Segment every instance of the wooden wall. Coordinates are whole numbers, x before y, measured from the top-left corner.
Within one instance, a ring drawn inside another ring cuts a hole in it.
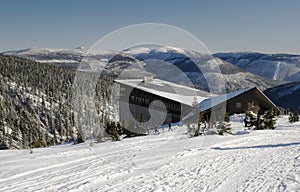
[[[125,85],[120,85],[120,105],[119,109],[120,115],[120,121],[130,121],[130,118],[134,118],[135,121],[140,121],[142,114],[145,122],[152,125],[157,123],[155,122],[148,122],[151,117],[150,114],[151,113],[154,119],[158,119],[165,124],[179,122],[184,115],[191,111],[191,107],[182,104],[176,101],[171,100],[142,90],[130,87]],[[150,104],[152,111],[149,110]],[[165,117],[162,117],[164,113]],[[161,118],[165,118],[162,121]]]

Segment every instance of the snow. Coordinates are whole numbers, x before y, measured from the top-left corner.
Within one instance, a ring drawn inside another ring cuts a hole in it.
[[[233,130],[241,130],[244,134],[221,136],[214,135],[191,138],[184,134],[186,126],[179,127],[172,131],[164,131],[157,135],[152,135],[127,139],[117,142],[94,143],[90,140],[83,144],[74,145],[70,144],[47,148],[33,149],[31,154],[28,150],[12,150],[0,151],[0,191],[139,191],[300,191],[300,144],[299,140],[300,128],[300,123],[290,124],[287,120],[287,116],[279,119],[276,130],[244,131],[237,115],[232,123]]]
[[[254,87],[250,88],[241,89],[237,91],[229,93],[215,97],[210,98],[206,99],[201,102],[200,103],[200,109],[203,111],[213,107],[231,99],[235,97],[252,89]]]
[[[276,69],[274,73],[273,80],[277,80],[279,71],[280,70],[280,66],[281,62],[278,62],[276,66]]]
[[[168,53],[166,52],[174,51],[178,53],[185,54],[186,53],[184,49],[174,47],[168,46],[164,46],[166,47],[161,47],[157,49],[157,52],[163,52]]]
[[[243,69],[249,72],[260,76],[269,78],[280,82],[285,80],[288,81],[299,81],[299,77],[297,77],[297,73],[300,71],[299,57],[298,55],[284,54],[267,54],[255,52],[238,52],[234,53],[217,53],[213,55],[218,57]]]
[[[87,51],[83,48],[83,49],[74,48],[76,49],[60,49],[54,48],[56,49],[48,48],[26,48],[28,49],[19,50],[9,51],[3,52],[3,54],[8,55],[18,56],[19,55],[41,55],[43,54],[47,55],[53,53],[57,53],[72,54],[76,54],[81,55]]]
[[[137,88],[144,91],[166,98],[171,99],[174,101],[177,101],[183,104],[185,104],[189,106],[193,106],[193,102],[195,101],[195,97],[198,102],[200,102],[208,98],[206,97],[210,95],[210,93],[196,89],[185,86],[180,85],[165,81],[158,79],[153,79],[153,81],[148,83],[144,83],[142,79],[128,79],[124,80],[114,80],[119,83],[127,85],[133,88]],[[169,89],[172,88],[171,90]]]
[[[136,54],[147,53],[151,52],[151,49],[146,47],[132,47],[134,48],[127,49],[123,51],[124,53],[129,54]]]
[[[52,59],[50,60],[36,60],[37,62],[46,63],[80,63],[78,61],[74,60],[66,60],[62,59],[60,60],[56,59]]]
[[[175,53],[185,54],[188,50],[183,49],[175,47],[167,46],[162,46],[160,47],[150,47],[152,48],[146,47],[135,47],[124,50],[123,52],[129,54],[134,55],[139,54],[143,54],[152,52],[152,53],[156,52],[167,53],[172,53],[177,52]]]

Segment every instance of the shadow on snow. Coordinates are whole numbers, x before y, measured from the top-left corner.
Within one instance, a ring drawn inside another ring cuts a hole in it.
[[[231,150],[248,149],[253,149],[268,148],[283,147],[296,145],[300,145],[300,142],[293,142],[291,143],[284,143],[276,144],[260,145],[252,146],[236,147],[223,147],[225,148],[219,147],[215,147],[211,149],[218,150]]]

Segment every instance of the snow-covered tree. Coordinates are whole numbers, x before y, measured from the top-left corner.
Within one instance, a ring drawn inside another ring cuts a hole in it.
[[[289,122],[291,122],[291,123],[299,121],[299,116],[298,112],[295,108],[293,109],[292,109],[289,115]]]
[[[269,110],[264,114],[262,124],[263,124],[262,128],[263,126],[263,129],[274,129],[275,127],[276,120],[275,117],[274,113],[272,109]]]
[[[229,114],[227,113],[225,108],[222,108],[221,113],[222,113],[221,116],[221,118],[224,113],[224,119],[220,119],[218,122],[218,127],[217,125],[218,130],[218,134],[220,135],[224,135],[225,133],[230,134],[232,134],[230,125],[230,121]]]
[[[245,126],[248,122],[252,128],[252,125],[256,130],[269,129],[274,129],[276,121],[274,113],[272,109],[271,109],[269,110],[268,110],[263,113],[255,114],[252,112],[246,112],[246,118],[248,118],[247,122],[245,119]]]

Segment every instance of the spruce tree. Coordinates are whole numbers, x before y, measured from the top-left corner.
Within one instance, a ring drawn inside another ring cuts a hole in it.
[[[269,110],[268,110],[266,114],[263,117],[263,128],[266,129],[275,129],[275,124],[276,122],[274,114],[272,109],[271,109]]]
[[[257,115],[257,118],[254,125],[255,125],[255,128],[253,128],[257,130],[270,129],[274,129],[275,127],[276,120],[275,117],[274,113],[272,109],[269,110],[264,113],[262,113],[262,112]]]
[[[220,135],[224,135],[225,133],[230,134],[232,134],[230,126],[230,120],[229,113],[226,112],[226,108],[224,106],[219,112],[218,127],[217,125],[218,130],[218,134]],[[224,114],[224,118],[223,116]]]
[[[293,123],[299,121],[299,116],[298,112],[296,108],[293,108],[290,113],[289,116],[289,122]]]
[[[119,141],[121,140],[119,134],[117,126],[115,122],[113,121],[107,121],[105,124],[105,129],[106,133],[110,136],[113,141]]]
[[[83,143],[85,141],[84,138],[83,133],[82,135],[82,130],[80,129],[78,129],[77,134],[77,138],[75,144]]]
[[[257,124],[257,116],[254,112],[250,111],[246,111],[245,113],[244,124],[245,127],[251,127],[255,126],[256,128]]]

